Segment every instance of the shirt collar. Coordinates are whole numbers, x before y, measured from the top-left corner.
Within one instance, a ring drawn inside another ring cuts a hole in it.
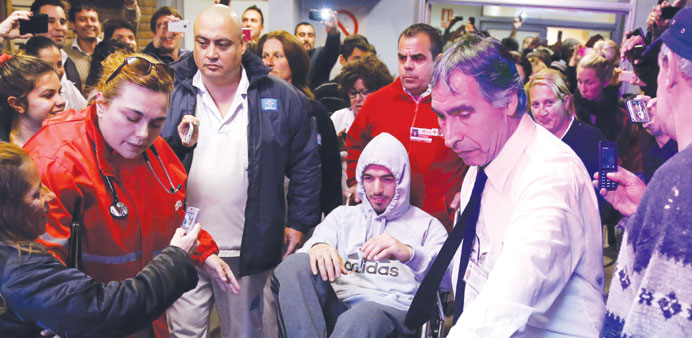
[[[416,103],[420,103],[423,99],[431,94],[432,89],[430,85],[428,85],[426,91],[423,93],[417,98],[413,95],[405,88],[404,88],[402,84],[402,88],[407,95]]]
[[[236,95],[239,94],[244,96],[242,97],[247,97],[247,91],[249,87],[249,80],[245,69],[241,64],[241,77],[240,81],[236,90]],[[207,94],[208,91],[203,81],[201,72],[202,71],[198,70],[193,77],[192,81],[192,85],[196,88],[203,94]]]
[[[516,130],[509,138],[496,157],[486,166],[485,171],[488,177],[488,182],[492,184],[498,191],[502,190],[506,181],[514,166],[519,162],[533,135],[536,129],[536,124],[527,113],[524,113]]]
[[[571,116],[571,119],[568,127],[563,134],[559,138],[562,140],[566,135],[569,131],[573,124],[575,120],[574,116]]]
[[[78,43],[78,39],[76,38],[75,38],[72,43],[71,47],[74,49],[76,49],[81,53],[86,55],[90,55],[88,54],[82,50]],[[97,37],[97,44],[101,42],[102,41],[101,39]]]

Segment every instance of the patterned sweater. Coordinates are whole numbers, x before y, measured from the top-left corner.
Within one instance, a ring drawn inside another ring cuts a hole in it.
[[[657,170],[649,184],[635,214],[624,220],[626,231],[613,276],[604,324],[601,337],[692,337],[692,208],[692,176],[689,172],[692,168],[692,146],[686,149],[672,157]]]

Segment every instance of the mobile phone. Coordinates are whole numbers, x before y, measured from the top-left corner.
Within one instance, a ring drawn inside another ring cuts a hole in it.
[[[521,23],[522,22],[525,20],[526,16],[527,16],[525,12],[521,11],[517,17]]]
[[[180,20],[176,21],[169,21],[168,24],[168,31],[171,32],[187,32],[191,29],[192,25],[191,21],[189,20]]]
[[[19,29],[20,35],[29,34],[37,34],[44,33],[48,32],[48,14],[39,14],[37,15],[32,15],[29,20],[19,20]]]
[[[557,34],[557,42],[562,42],[562,38],[563,32],[562,30],[559,30]]]
[[[626,101],[627,110],[630,116],[631,121],[637,123],[645,123],[650,121],[651,119],[646,106],[646,102],[642,100],[633,99],[633,100]]]
[[[631,63],[634,63],[634,61],[641,58],[643,54],[647,47],[644,45],[637,45],[633,47],[631,48],[633,49],[628,50],[625,54],[626,59]]]
[[[617,154],[615,141],[599,141],[599,190],[603,188],[607,190],[615,190],[617,187],[617,183],[607,178],[606,174],[610,172],[617,172]]]
[[[328,19],[331,15],[331,9],[325,8],[319,10],[315,9],[310,9],[309,12],[308,16],[310,20],[319,21],[324,21]]]
[[[641,28],[642,27],[637,27],[637,28],[627,34],[626,37],[628,39],[632,37],[637,35],[642,37],[643,39],[645,36]]]
[[[194,225],[198,223],[198,221],[200,209],[195,207],[187,207],[181,228],[183,228],[184,229],[186,234],[194,227]]]
[[[246,42],[248,42],[252,40],[252,33],[251,28],[245,27],[242,29],[243,40]]]
[[[671,7],[664,7],[660,10],[662,11],[661,18],[665,20],[666,19],[672,19],[675,15],[679,11],[683,8],[681,7],[675,7],[669,6]]]
[[[622,71],[619,75],[619,79],[621,82],[625,82],[632,83],[637,79],[636,74],[632,71]]]

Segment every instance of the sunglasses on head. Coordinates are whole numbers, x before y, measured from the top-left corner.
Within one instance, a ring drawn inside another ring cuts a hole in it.
[[[131,73],[144,76],[150,74],[152,67],[159,67],[159,71],[163,70],[165,72],[173,78],[175,74],[173,69],[166,64],[162,63],[155,63],[148,60],[144,58],[137,56],[132,56],[126,58],[120,65],[108,78],[105,83],[107,84],[109,82],[113,79],[127,66],[127,70]]]

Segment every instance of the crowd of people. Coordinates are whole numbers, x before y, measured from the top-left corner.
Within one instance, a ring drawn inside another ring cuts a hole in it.
[[[18,52],[0,56],[0,332],[0,336],[56,336],[208,337],[212,308],[217,310],[221,337],[366,337],[411,336],[432,316],[437,292],[453,292],[451,337],[572,336],[618,337],[692,334],[690,222],[687,208],[692,134],[692,117],[684,104],[692,101],[692,10],[681,0],[658,3],[649,16],[646,27],[624,37],[621,45],[597,35],[584,43],[569,38],[550,45],[539,36],[516,41],[523,20],[515,19],[510,37],[492,37],[470,20],[455,30],[456,18],[444,32],[425,23],[412,24],[399,34],[395,78],[364,35],[341,36],[335,11],[324,17],[327,36],[324,46],[315,47],[315,25],[302,21],[292,30],[265,31],[262,9],[252,5],[239,15],[220,2],[192,18],[193,50],[181,48],[182,33],[168,25],[184,18],[174,7],[159,7],[150,18],[151,42],[140,50],[136,39],[141,13],[137,0],[125,0],[119,17],[100,23],[98,9],[92,2],[75,2],[67,9],[61,0],[35,0],[28,11],[14,11],[0,23],[0,40],[27,39]],[[606,175],[618,187],[608,190],[601,187],[599,145],[607,140],[617,145],[617,170]],[[606,287],[603,259],[604,224],[608,230],[608,244],[621,247],[609,291]],[[19,22],[39,13],[49,16],[47,33],[19,34]],[[638,121],[626,109],[633,98],[648,108],[649,121]],[[198,223],[190,228],[180,228],[192,208],[199,208]],[[622,94],[626,81],[640,87],[639,94]],[[342,71],[332,80],[328,75],[338,59]],[[681,8],[671,20],[663,14],[668,7]],[[76,38],[67,43],[68,23]]]

